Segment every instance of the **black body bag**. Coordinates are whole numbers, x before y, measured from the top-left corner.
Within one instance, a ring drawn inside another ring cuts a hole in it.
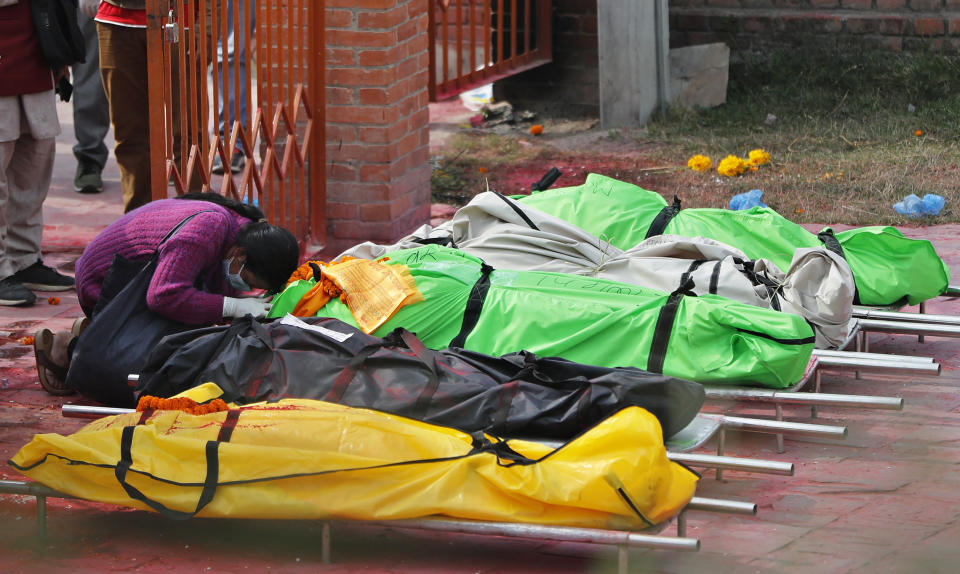
[[[336,319],[315,317],[300,320],[299,326],[277,321],[261,322],[249,317],[237,320],[230,326],[211,327],[168,336],[153,350],[140,376],[139,394],[167,397],[206,382],[214,382],[224,390],[223,400],[245,403],[290,397],[322,400],[351,406],[369,408],[473,432],[480,430],[503,436],[568,439],[628,405],[645,407],[659,419],[666,437],[674,434],[693,420],[705,397],[701,384],[635,369],[595,367],[521,351],[498,357],[452,348],[440,351],[428,350],[412,333],[399,328],[384,338],[374,337]]]
[[[32,18],[38,40],[45,59],[52,69],[57,69],[85,61],[85,43],[78,22],[78,0],[29,0]]]
[[[130,261],[116,254],[105,277],[99,298],[90,323],[77,340],[70,363],[66,381],[67,386],[105,405],[120,407],[132,407],[136,404],[133,390],[127,383],[128,374],[140,372],[150,352],[166,335],[196,329],[196,325],[190,325],[169,319],[151,311],[147,304],[147,293],[157,265],[159,247],[148,261]],[[161,241],[161,245],[192,218],[194,214],[183,220]]]

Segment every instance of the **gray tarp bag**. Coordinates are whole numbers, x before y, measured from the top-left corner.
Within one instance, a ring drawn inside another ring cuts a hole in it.
[[[716,294],[742,303],[802,315],[814,326],[818,348],[836,347],[845,342],[855,324],[851,317],[854,294],[854,281],[848,265],[842,258],[824,248],[797,249],[789,270],[785,273],[767,259],[751,260],[740,250],[708,238],[665,235],[652,237],[629,249],[622,250],[568,222],[493,192],[486,192],[478,195],[449,221],[437,227],[424,226],[390,247],[365,242],[340,255],[374,259],[392,251],[433,243],[455,247],[480,258],[494,268],[527,271],[546,271],[601,278],[673,293],[688,279],[694,280],[696,294]]]

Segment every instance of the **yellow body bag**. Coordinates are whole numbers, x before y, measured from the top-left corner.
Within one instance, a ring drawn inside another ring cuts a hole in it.
[[[94,421],[70,436],[39,434],[9,461],[20,472],[60,492],[88,500],[155,510],[174,516],[382,520],[440,515],[453,518],[606,528],[641,529],[673,517],[691,500],[698,477],[691,471],[667,459],[658,419],[639,407],[628,407],[557,449],[534,442],[517,440],[504,441],[481,433],[470,434],[375,411],[310,400],[290,399],[199,415],[176,411],[131,412]]]

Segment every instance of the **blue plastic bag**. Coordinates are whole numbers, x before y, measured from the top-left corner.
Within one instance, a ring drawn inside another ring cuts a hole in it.
[[[935,194],[925,194],[922,199],[914,194],[910,194],[900,202],[896,203],[893,207],[896,212],[911,218],[917,218],[927,216],[937,216],[945,205],[945,201],[942,196]]]
[[[767,207],[767,205],[761,201],[762,194],[763,194],[762,190],[755,189],[748,192],[736,195],[730,200],[729,207],[732,210],[745,210],[754,207]]]

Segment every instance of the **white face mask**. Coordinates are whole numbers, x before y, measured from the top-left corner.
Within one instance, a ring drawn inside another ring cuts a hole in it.
[[[235,274],[230,273],[230,267],[234,258],[230,258],[222,261],[224,274],[228,280],[229,284],[235,289],[239,291],[248,291],[252,290],[251,286],[245,282],[241,275],[245,262],[241,266],[240,270]]]

